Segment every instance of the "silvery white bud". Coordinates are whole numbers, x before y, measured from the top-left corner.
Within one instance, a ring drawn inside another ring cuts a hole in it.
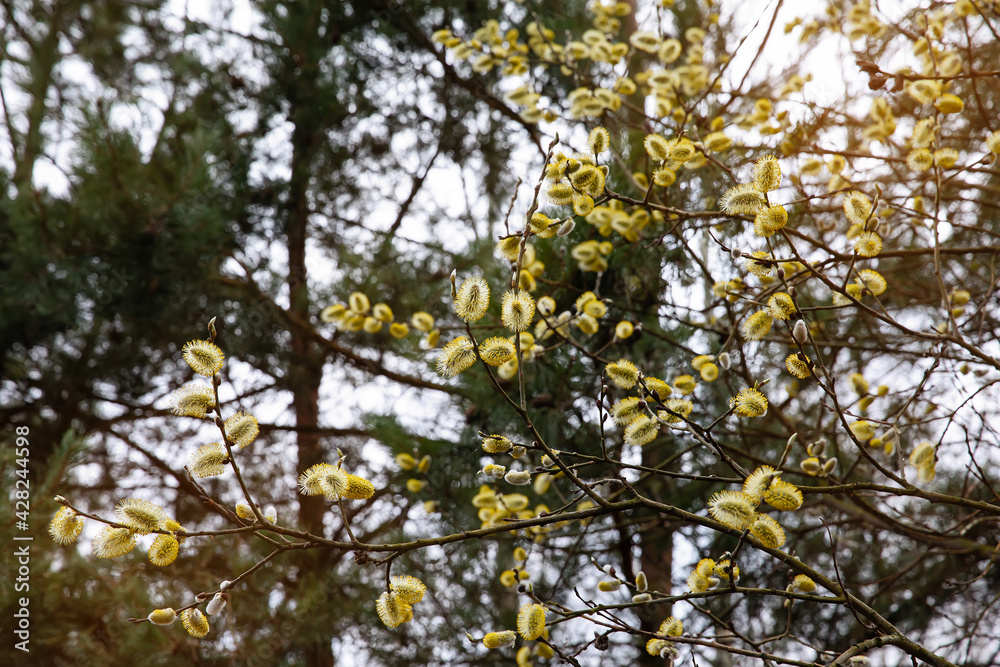
[[[575,222],[571,217],[561,224],[557,230],[556,235],[560,237],[564,237],[567,236],[573,232],[575,228]]]
[[[524,470],[510,470],[504,477],[505,481],[513,485],[529,485],[531,482],[531,472]]]
[[[276,523],[277,517],[276,510],[274,506],[267,506],[264,515],[266,520],[270,523]]]
[[[793,338],[800,344],[805,344],[808,339],[808,330],[807,326],[803,320],[798,320],[793,327]]]
[[[724,370],[729,370],[731,366],[731,358],[729,352],[723,352],[718,355],[718,359],[720,367]]]
[[[824,476],[831,474],[837,469],[838,460],[834,458],[826,460],[823,466],[822,471]]]
[[[659,657],[664,659],[668,659],[672,661],[670,664],[674,664],[673,663],[679,655],[678,649],[674,645],[666,646],[660,650]]]
[[[208,615],[215,616],[222,612],[226,605],[225,593],[217,593],[207,605],[205,610]]]

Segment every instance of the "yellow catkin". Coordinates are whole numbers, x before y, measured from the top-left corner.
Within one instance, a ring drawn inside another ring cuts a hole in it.
[[[732,215],[755,215],[767,204],[764,195],[750,184],[741,184],[727,190],[719,200],[720,209],[725,213]]]
[[[610,380],[615,384],[625,389],[630,389],[635,386],[639,376],[638,370],[632,362],[625,359],[620,359],[617,361],[606,365],[605,369],[605,373]]]
[[[207,635],[210,629],[207,617],[198,609],[187,609],[182,612],[181,616],[183,628],[191,635],[197,638],[203,637]]]
[[[472,343],[467,337],[462,336],[448,343],[441,351],[437,360],[437,370],[440,375],[449,378],[454,377],[474,364],[476,359]]]
[[[751,534],[759,540],[764,546],[776,549],[782,546],[785,541],[785,535],[783,530],[779,524],[774,519],[767,515],[758,515],[749,527]]]
[[[803,497],[801,491],[794,485],[779,479],[773,481],[763,497],[764,501],[776,509],[783,511],[793,511],[799,509],[803,502]]]
[[[453,305],[456,313],[459,317],[468,322],[475,322],[484,316],[489,305],[490,293],[489,286],[481,276],[475,276],[465,279],[458,291]]]
[[[55,542],[62,544],[69,544],[75,542],[84,527],[84,518],[77,516],[73,510],[67,507],[62,507],[53,517],[49,526],[49,533]]]
[[[174,536],[165,534],[160,534],[150,545],[148,553],[148,557],[151,563],[158,566],[165,566],[171,564],[177,558],[179,546],[178,540]]]
[[[645,445],[655,439],[658,433],[660,424],[656,419],[649,417],[644,414],[633,419],[628,425],[625,431],[624,438],[625,443],[633,447]]]
[[[797,591],[808,594],[809,593],[813,593],[817,588],[816,584],[809,576],[802,574],[794,576],[793,582],[793,586]]]
[[[525,290],[508,290],[502,297],[501,320],[505,327],[514,332],[520,332],[526,330],[531,323],[535,310],[535,301]]]
[[[530,641],[538,639],[542,634],[545,628],[545,608],[538,604],[525,603],[520,609],[517,619],[517,624],[518,632],[525,640]]]
[[[425,584],[415,577],[408,575],[396,575],[390,578],[390,589],[404,602],[408,604],[415,604],[421,601],[427,589]]]
[[[413,617],[412,607],[399,596],[395,593],[387,592],[383,592],[376,602],[376,611],[381,621],[389,628],[394,628],[404,623],[411,621]]]
[[[343,493],[343,498],[348,499],[363,500],[371,498],[374,494],[375,490],[374,485],[369,481],[356,475],[347,473],[347,482],[346,488]]]
[[[766,414],[768,406],[767,400],[761,392],[752,388],[744,388],[734,397],[730,399],[730,404],[735,414],[744,417],[758,417]]]
[[[763,310],[754,313],[746,319],[741,327],[741,332],[745,339],[752,341],[761,340],[770,332],[774,317],[769,310]]]
[[[754,517],[755,512],[753,498],[741,492],[727,491],[719,491],[709,499],[709,512],[717,521],[737,530],[743,530],[750,524]]]
[[[759,159],[755,164],[753,171],[755,189],[762,192],[769,192],[778,188],[781,182],[781,169],[777,160],[772,156],[766,156]]]
[[[681,620],[675,617],[670,616],[661,623],[658,630],[658,634],[672,637],[681,636],[683,633],[683,624]]]
[[[224,359],[224,355],[221,349],[209,341],[195,340],[185,344],[183,348],[183,358],[196,373],[210,378],[222,369]]]
[[[515,354],[515,348],[513,343],[506,338],[500,337],[491,337],[483,341],[479,346],[479,354],[481,359],[491,366],[498,366],[514,358]]]
[[[517,636],[514,631],[504,631],[500,632],[495,632],[487,633],[483,639],[483,643],[486,648],[491,649],[505,648],[513,646],[516,641]]]

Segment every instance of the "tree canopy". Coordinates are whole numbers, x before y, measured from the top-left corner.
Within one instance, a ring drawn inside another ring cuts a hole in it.
[[[815,7],[715,2],[245,2],[202,11],[135,0],[106,2],[3,2],[0,258],[3,415],[11,431],[1,474],[31,504],[6,513],[5,535],[43,537],[33,544],[30,659],[50,664],[129,664],[140,654],[155,664],[794,664],[993,664],[997,661],[998,439],[1000,169],[998,6],[991,2],[831,2]],[[0,598],[9,614],[23,604],[12,589]]]

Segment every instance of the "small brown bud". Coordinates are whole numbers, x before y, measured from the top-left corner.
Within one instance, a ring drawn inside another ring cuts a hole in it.
[[[861,70],[869,75],[873,75],[879,73],[880,69],[877,64],[869,61],[859,59],[855,62]]]
[[[873,74],[870,78],[868,86],[871,90],[879,90],[883,88],[888,80],[887,77],[881,74]]]

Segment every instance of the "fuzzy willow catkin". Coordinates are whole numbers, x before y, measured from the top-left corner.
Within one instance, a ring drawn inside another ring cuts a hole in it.
[[[545,627],[545,608],[538,604],[526,603],[521,607],[517,617],[517,624],[518,632],[524,640],[529,641],[535,640],[542,635]]]

